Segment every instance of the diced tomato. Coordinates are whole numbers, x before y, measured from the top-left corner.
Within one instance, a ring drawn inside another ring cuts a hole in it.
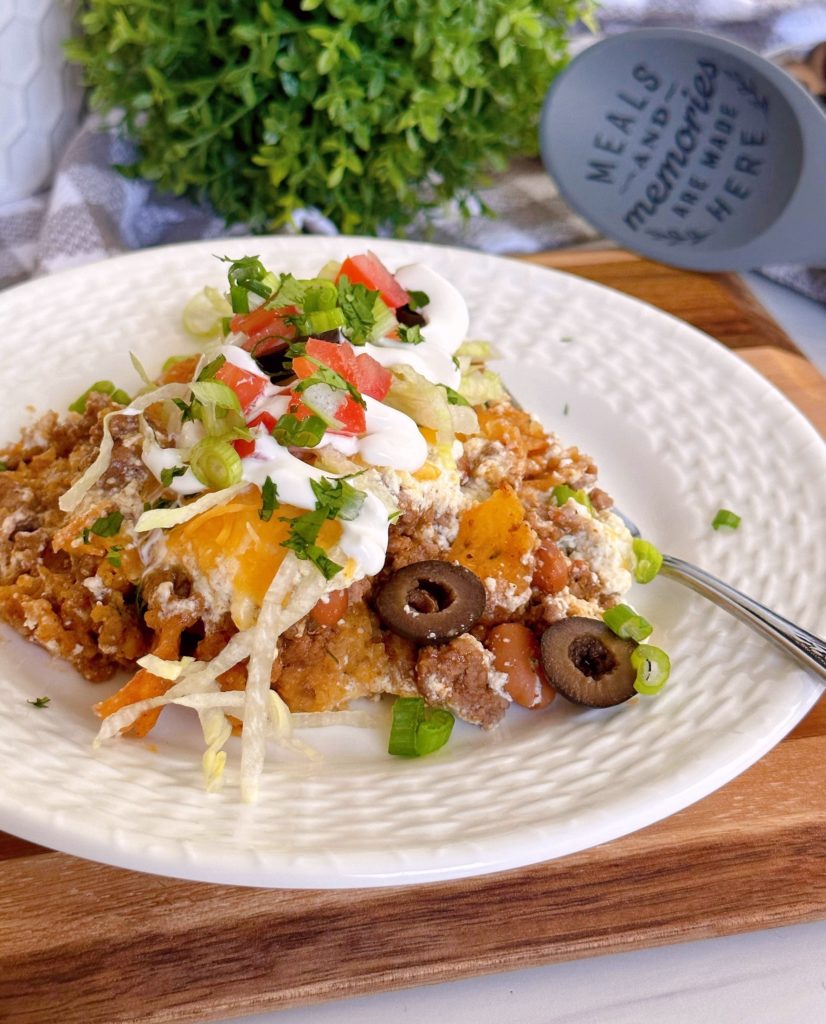
[[[362,393],[380,401],[386,396],[392,382],[392,374],[368,353],[356,354],[352,345],[346,342],[336,343],[310,338],[306,344],[306,354],[333,370],[354,386]],[[306,371],[310,361],[300,357],[293,362],[294,371],[301,378],[311,375]]]
[[[357,366],[356,387],[362,394],[367,395],[379,401],[383,400],[390,389],[393,379],[392,373],[368,353],[363,353],[357,356]]]
[[[316,365],[308,359],[297,355],[292,361],[292,370],[300,379],[304,379],[312,375],[317,369]]]
[[[353,346],[346,342],[337,343],[309,337],[305,347],[306,354],[338,373],[346,380],[355,385],[356,381],[356,368],[357,362]]]
[[[378,291],[385,304],[393,310],[409,303],[410,297],[389,271],[373,253],[369,252],[365,254],[345,259],[340,269],[337,280],[345,275],[353,285],[359,283],[374,291]]]
[[[262,411],[248,423],[248,427],[252,430],[256,427],[263,424],[266,428],[270,433],[276,424],[276,418],[266,411]],[[247,457],[253,454],[255,448],[255,444],[254,440],[246,440],[240,439],[233,442],[236,452],[243,458]]]
[[[365,409],[348,394],[343,396],[342,401],[334,413],[341,426],[332,433],[360,435],[366,432],[366,424]],[[309,418],[314,413],[301,400],[300,396],[293,394],[290,403],[288,411],[301,420]]]
[[[365,409],[348,394],[344,399],[342,405],[338,407],[335,414],[337,419],[342,425],[340,429],[335,432],[357,435],[365,433],[366,425]]]
[[[264,356],[296,338],[296,329],[294,324],[288,322],[285,318],[296,315],[298,311],[297,307],[291,305],[274,309],[261,307],[249,313],[235,315],[230,322],[232,332],[245,333],[248,337],[240,346],[258,357]]]
[[[269,382],[267,377],[243,369],[227,361],[221,367],[215,375],[216,379],[230,386],[237,395],[243,410],[247,410],[263,392]]]

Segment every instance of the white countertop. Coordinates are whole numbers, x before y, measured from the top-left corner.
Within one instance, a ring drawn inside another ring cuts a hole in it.
[[[689,1024],[704,1020],[711,1024],[815,1024],[826,1019],[826,920],[808,924],[587,959],[461,981],[411,989],[243,1018],[244,1024],[381,1024],[393,1020],[443,1020],[455,1024]],[[744,275],[755,294],[814,364],[826,374],[826,308],[754,274]]]

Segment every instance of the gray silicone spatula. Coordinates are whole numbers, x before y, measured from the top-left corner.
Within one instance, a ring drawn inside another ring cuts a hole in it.
[[[603,233],[625,247],[666,263],[698,270],[743,270],[771,264],[800,263],[826,267],[826,116],[814,99],[785,72],[747,49],[711,35],[685,30],[643,29],[608,38],[583,51],[555,81],[546,99],[540,126],[540,144],[544,164],[569,204]]]

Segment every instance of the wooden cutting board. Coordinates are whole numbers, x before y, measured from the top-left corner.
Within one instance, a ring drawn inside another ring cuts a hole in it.
[[[826,702],[822,702],[776,749],[727,787],[669,819],[620,840],[563,859],[478,879],[407,888],[335,891],[258,890],[177,881],[88,863],[0,833],[0,1020],[24,1024],[105,1024],[194,1022],[564,960],[826,917]],[[771,379],[826,435],[826,382],[735,278],[675,271],[619,251],[540,254],[531,260],[603,282],[657,305],[711,333]]]

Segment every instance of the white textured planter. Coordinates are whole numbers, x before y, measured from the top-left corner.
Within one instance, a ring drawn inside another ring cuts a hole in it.
[[[77,125],[82,103],[82,91],[77,70],[67,65],[62,48],[63,41],[70,35],[72,4],[66,0],[0,0],[0,204],[28,197],[48,186],[61,151]]]

